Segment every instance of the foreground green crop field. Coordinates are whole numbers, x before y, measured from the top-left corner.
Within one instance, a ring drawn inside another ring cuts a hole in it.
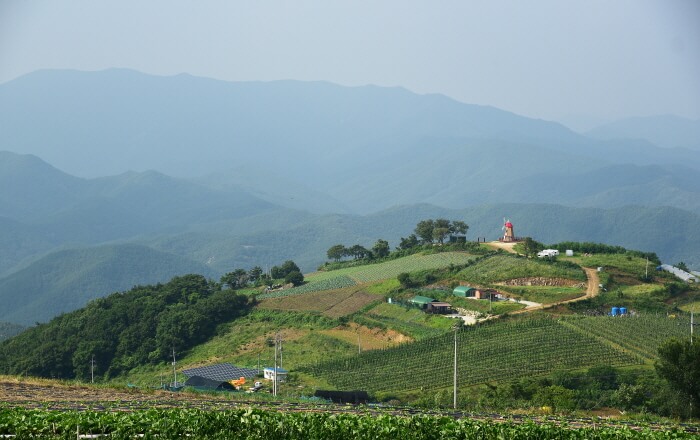
[[[433,415],[417,415],[363,414],[316,412],[287,412],[257,409],[244,409],[221,411],[181,410],[152,410],[128,412],[60,411],[13,409],[0,409],[0,435],[10,435],[17,439],[33,438],[60,439],[90,438],[131,439],[138,437],[168,439],[192,438],[203,439],[287,439],[291,440],[374,439],[398,440],[445,439],[600,439],[676,439],[693,438],[693,434],[673,428],[662,430],[648,428],[634,429],[615,425],[570,426],[566,424],[504,421],[498,422]]]
[[[558,370],[572,370],[600,365],[621,366],[643,364],[653,357],[658,344],[671,337],[685,337],[688,330],[685,321],[652,315],[636,318],[586,317],[555,320],[550,318],[526,319],[509,322],[496,322],[462,329],[458,335],[459,385],[466,386],[488,382],[509,380],[520,377],[542,375]],[[433,388],[446,388],[452,385],[454,335],[447,333],[390,349],[374,351],[306,367],[305,371],[323,378],[340,389],[352,389],[360,384],[369,392],[397,392]]]

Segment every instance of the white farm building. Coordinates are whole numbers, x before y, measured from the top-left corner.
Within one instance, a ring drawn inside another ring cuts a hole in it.
[[[685,271],[673,266],[667,264],[663,264],[656,269],[665,271],[671,273],[682,280],[686,282],[691,282],[696,283],[700,281],[697,276],[691,273]]]

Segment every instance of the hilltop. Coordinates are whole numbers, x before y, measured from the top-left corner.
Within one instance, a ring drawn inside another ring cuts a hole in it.
[[[495,251],[482,243],[409,245],[407,240],[403,248],[384,257],[370,256],[330,262],[319,271],[306,274],[303,286],[271,290],[251,284],[236,288],[192,276],[174,279],[165,285],[144,286],[91,302],[88,306],[28,330],[0,345],[0,372],[86,378],[86,358],[97,352],[99,380],[154,386],[161,382],[169,349],[176,348],[179,369],[227,361],[244,367],[270,366],[273,360],[272,339],[278,334],[284,345],[282,365],[292,373],[283,388],[290,395],[311,393],[318,388],[349,389],[359,383],[377,399],[445,406],[449,399],[451,354],[455,319],[431,314],[410,302],[417,296],[450,303],[454,310],[479,322],[459,332],[461,407],[528,405],[544,402],[558,408],[595,408],[591,400],[577,400],[573,397],[593,392],[601,372],[616,377],[614,385],[597,391],[599,402],[635,410],[654,407],[662,414],[673,414],[678,402],[667,399],[661,379],[651,380],[658,347],[671,337],[685,338],[689,324],[684,310],[694,310],[700,302],[700,290],[676,281],[671,275],[655,271],[656,256],[613,246],[578,242],[575,255],[552,260]],[[648,397],[624,403],[616,401],[620,388],[644,387]],[[462,284],[489,293],[484,300],[455,296],[451,289]],[[148,302],[151,319],[130,317],[151,294],[162,300]],[[626,308],[626,317],[608,317],[612,307]],[[514,385],[539,389],[518,397]],[[557,400],[541,393],[568,390]],[[648,273],[647,257],[653,262]],[[599,280],[600,289],[590,283]]]

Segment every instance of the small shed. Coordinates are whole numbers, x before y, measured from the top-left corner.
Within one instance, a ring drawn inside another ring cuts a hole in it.
[[[270,380],[274,380],[276,377],[278,382],[283,382],[287,379],[288,371],[282,368],[278,367],[276,369],[273,367],[264,367],[264,378]]]
[[[435,301],[433,298],[431,298],[423,296],[418,295],[409,300],[410,303],[417,305],[423,309],[425,309],[428,305],[429,304]]]
[[[185,382],[185,386],[190,387],[201,390],[229,391],[234,391],[235,387],[229,382],[212,379],[207,378],[199,376],[192,376]]]
[[[445,302],[433,301],[427,305],[427,312],[437,314],[445,314],[450,313],[451,308],[451,304]]]
[[[449,243],[466,243],[466,234],[458,233],[454,233],[449,235],[448,239]]]
[[[317,397],[330,400],[335,403],[344,404],[350,403],[351,404],[366,404],[369,400],[369,394],[365,391],[342,391],[320,390],[316,390],[314,396]]]
[[[474,288],[469,286],[458,286],[453,290],[453,294],[454,296],[463,297],[471,297],[475,296],[477,289]]]
[[[502,295],[497,291],[493,289],[485,289],[480,290],[476,290],[475,293],[474,298],[477,299],[482,299],[499,300]]]

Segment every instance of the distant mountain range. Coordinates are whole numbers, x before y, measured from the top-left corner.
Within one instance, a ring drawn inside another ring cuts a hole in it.
[[[264,200],[287,207],[322,213],[371,213],[397,204],[428,203],[455,208],[484,203],[544,201],[572,206],[617,207],[624,196],[656,206],[670,205],[696,211],[700,195],[695,191],[688,203],[688,189],[671,177],[681,175],[696,176],[700,170],[700,152],[693,140],[691,120],[680,142],[656,146],[651,141],[672,137],[681,123],[643,121],[636,125],[656,128],[648,132],[632,130],[634,124],[617,129],[601,127],[595,138],[579,135],[557,123],[523,117],[491,107],[464,104],[441,95],[418,95],[401,88],[345,87],[323,82],[226,82],[184,75],[158,77],[127,70],[113,69],[99,72],[39,71],[0,85],[0,149],[33,154],[71,174],[87,177],[119,176],[128,171],[156,170],[172,176],[198,178],[200,183],[219,188],[242,187]],[[569,196],[593,172],[604,190],[578,198]],[[616,165],[626,165],[623,182],[613,173]],[[538,199],[544,181],[557,188]],[[664,197],[649,196],[649,185]],[[628,182],[643,180],[648,186],[632,184]],[[650,180],[649,166],[657,166]]]
[[[587,136],[598,139],[612,140],[619,139],[643,139],[664,148],[678,148],[696,150],[700,150],[700,120],[692,120],[672,115],[661,115],[657,116],[629,118],[601,125],[587,132]]]
[[[123,69],[100,72],[40,71],[0,85],[0,157],[0,299],[5,305],[0,320],[28,324],[81,305],[87,300],[138,284],[164,281],[176,274],[195,271],[215,278],[236,267],[269,266],[293,259],[307,272],[323,262],[327,248],[337,243],[371,245],[381,237],[396,246],[400,237],[409,235],[419,220],[439,217],[464,220],[470,225],[469,237],[497,238],[504,215],[515,222],[518,235],[529,235],[544,243],[568,240],[599,241],[657,253],[666,262],[684,261],[699,270],[700,158],[691,121],[663,118],[642,121],[651,131],[636,130],[633,123],[603,127],[583,137],[556,123],[526,118],[493,108],[464,104],[439,95],[417,95],[401,88],[355,87],[288,81],[265,83],[232,83],[188,76],[156,77]],[[669,129],[686,126],[675,142]]]

